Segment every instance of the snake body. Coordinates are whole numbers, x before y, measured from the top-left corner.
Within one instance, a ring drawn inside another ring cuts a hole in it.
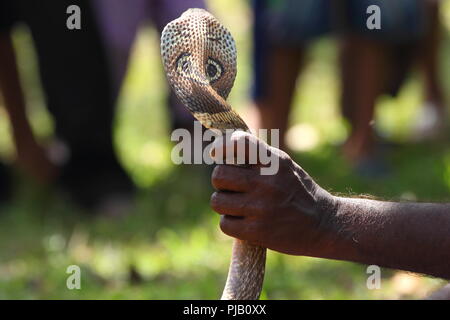
[[[202,9],[188,9],[179,18],[166,25],[161,36],[161,54],[165,71],[169,82],[174,91],[190,112],[207,128],[222,131],[229,129],[248,131],[247,125],[226,101],[234,82],[237,73],[236,62],[237,55],[235,43],[230,33],[213,15]],[[222,296],[223,300],[245,300],[258,299],[261,292],[264,275],[266,255],[266,249],[235,238],[233,245],[232,256],[227,281]]]

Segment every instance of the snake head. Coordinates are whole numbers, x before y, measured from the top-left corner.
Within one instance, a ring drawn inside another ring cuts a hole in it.
[[[161,40],[161,52],[163,63],[169,82],[177,95],[192,113],[207,127],[225,127],[230,128],[238,126],[245,129],[246,127],[242,120],[237,116],[233,115],[234,119],[227,118],[227,113],[231,112],[231,108],[225,101],[233,85],[236,75],[236,60],[237,56],[235,43],[229,31],[210,13],[202,9],[188,9],[179,18],[167,24],[162,33]],[[224,123],[215,123],[219,121]]]
[[[229,31],[211,14],[205,10],[201,9],[188,9],[177,19],[172,21],[164,28],[161,38],[161,50],[164,66],[169,77],[191,80],[199,84],[209,85],[221,96],[226,99],[233,85],[236,75],[236,48],[235,43]]]

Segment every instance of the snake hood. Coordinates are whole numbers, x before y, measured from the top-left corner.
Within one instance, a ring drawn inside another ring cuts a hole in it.
[[[189,110],[205,127],[219,130],[232,129],[248,130],[243,120],[234,112],[226,101],[234,82],[236,75],[236,60],[237,56],[235,43],[229,31],[223,26],[218,21],[213,15],[202,9],[188,9],[179,18],[167,24],[162,33],[161,40],[161,54],[166,74],[170,84],[176,94]]]

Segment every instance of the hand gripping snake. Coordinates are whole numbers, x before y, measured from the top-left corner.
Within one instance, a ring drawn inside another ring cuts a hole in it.
[[[226,101],[234,82],[237,70],[236,61],[237,56],[235,43],[230,33],[213,15],[202,9],[188,9],[179,18],[167,24],[162,33],[161,40],[161,52],[164,68],[169,82],[174,91],[187,108],[205,127],[223,132],[228,129],[249,131],[248,127],[237,113],[231,109],[230,105]],[[233,245],[232,257],[227,280],[222,296],[222,300],[253,300],[258,299],[261,292],[264,275],[266,254],[266,249],[235,238]]]

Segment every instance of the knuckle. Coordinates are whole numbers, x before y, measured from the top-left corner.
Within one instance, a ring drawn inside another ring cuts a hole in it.
[[[224,214],[222,217],[221,215],[220,223],[219,225],[222,232],[230,236],[233,236],[234,234],[234,233],[232,229],[231,225],[228,219]]]
[[[220,194],[218,192],[214,192],[211,196],[210,201],[210,205],[213,210],[217,212],[219,212],[221,208],[220,203]]]
[[[275,174],[277,175],[273,175],[265,177],[266,178],[261,181],[261,188],[259,188],[259,191],[270,194],[270,192],[275,186],[281,182],[283,180],[278,178],[279,174]]]
[[[214,188],[216,189],[220,189],[220,188],[223,183],[224,178],[226,175],[224,174],[225,166],[223,165],[217,165],[213,170],[213,172],[211,178],[211,182]]]

